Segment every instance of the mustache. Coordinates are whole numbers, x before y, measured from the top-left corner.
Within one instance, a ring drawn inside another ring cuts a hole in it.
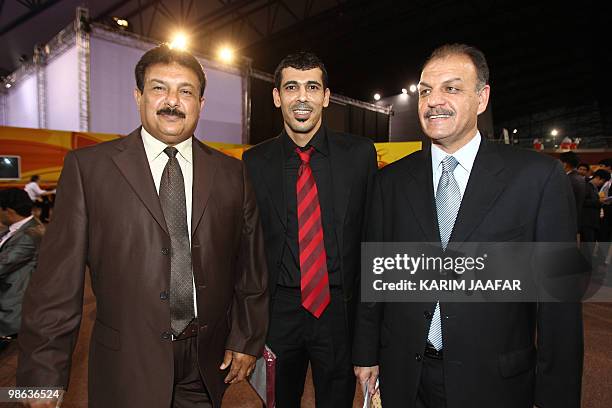
[[[186,117],[185,113],[180,110],[176,108],[165,107],[157,111],[157,115],[164,115],[175,116],[180,118],[184,118]]]
[[[301,102],[297,104],[293,106],[292,105],[292,110],[307,110],[311,111],[314,109],[307,104],[308,103]]]
[[[426,112],[425,113],[423,117],[428,118],[435,115],[445,115],[454,116],[454,112],[450,110],[443,109],[437,108],[439,109],[431,109]]]

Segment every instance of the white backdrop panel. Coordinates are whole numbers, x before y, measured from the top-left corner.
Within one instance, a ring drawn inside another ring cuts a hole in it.
[[[38,117],[37,77],[35,73],[31,73],[12,86],[6,96],[5,101],[5,106],[6,126],[33,128],[39,128]]]
[[[135,87],[134,68],[144,51],[138,48],[122,45],[100,38],[92,36],[90,45],[91,53],[91,132],[127,134],[141,124],[133,96],[133,91]],[[231,143],[242,143],[242,78],[237,75],[207,68],[206,61],[201,61],[207,74],[208,84],[205,92],[206,104],[196,130],[196,137],[202,140],[217,141]]]
[[[90,81],[91,91],[90,96],[91,100],[90,107],[91,111],[90,118],[91,131],[104,133],[127,134],[139,126],[140,122],[133,95],[135,84],[133,71],[136,64],[143,53],[142,50],[117,44],[92,36],[90,41],[91,59]]]
[[[79,98],[78,75],[78,58],[76,46],[73,46],[63,53],[49,62],[45,71],[46,75],[47,107],[47,129],[69,131],[79,131]]]

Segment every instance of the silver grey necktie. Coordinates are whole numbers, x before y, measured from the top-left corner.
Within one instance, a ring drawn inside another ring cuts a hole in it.
[[[437,187],[436,196],[436,206],[441,243],[442,248],[446,249],[450,238],[461,203],[461,193],[458,185],[453,173],[459,162],[452,156],[446,156],[442,162],[442,173]],[[438,351],[443,348],[441,321],[439,301],[437,302],[429,329],[428,340],[434,347]]]
[[[175,147],[168,147],[163,151],[169,158],[162,175],[159,192],[160,201],[170,238],[171,245],[170,252],[171,271],[170,290],[170,303],[171,325],[174,336],[178,336],[194,318],[193,283],[190,243],[188,232],[185,189],[183,176],[176,156],[178,152]]]

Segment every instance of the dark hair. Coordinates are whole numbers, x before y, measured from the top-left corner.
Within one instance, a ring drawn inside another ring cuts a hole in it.
[[[587,163],[583,162],[581,163],[580,163],[576,166],[577,168],[584,167],[588,169],[590,169],[590,165]]]
[[[39,180],[40,179],[39,175],[32,175],[30,179],[30,181],[33,181],[34,182]]]
[[[18,214],[23,217],[27,217],[31,215],[31,212],[33,204],[28,195],[24,190],[16,188],[11,188],[4,190],[0,191],[0,207],[4,210],[8,209],[12,209]]]
[[[481,90],[489,81],[489,68],[483,52],[472,46],[464,44],[455,43],[453,44],[445,44],[435,49],[426,60],[422,67],[422,70],[433,60],[444,58],[453,55],[465,55],[470,59],[476,69],[477,77],[477,90]]]
[[[598,178],[605,180],[603,181],[607,181],[611,179],[611,176],[609,172],[608,171],[601,169],[599,169],[594,172],[592,177],[600,177]]]
[[[606,158],[599,161],[598,164],[601,165],[608,167],[612,167],[612,159],[610,158]]]
[[[206,85],[206,75],[201,65],[195,57],[188,52],[172,48],[165,43],[147,51],[139,60],[135,68],[135,73],[136,85],[142,94],[144,88],[145,74],[148,67],[155,64],[167,64],[176,63],[193,71],[198,77],[200,84],[200,98],[203,96]]]
[[[573,168],[576,168],[580,162],[578,155],[577,156],[575,152],[570,151],[568,152],[561,153],[559,157],[560,161],[567,164]]]
[[[288,55],[284,58],[281,61],[275,69],[274,78],[274,82],[275,88],[280,89],[283,69],[291,67],[303,71],[318,68],[322,71],[323,88],[328,88],[328,75],[325,67],[322,61],[314,54],[310,52],[300,51],[300,52]]]

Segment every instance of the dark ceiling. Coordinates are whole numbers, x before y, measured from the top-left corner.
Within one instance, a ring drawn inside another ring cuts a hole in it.
[[[288,0],[171,0],[87,1],[65,0],[0,0],[0,74],[11,72],[18,66],[20,57],[31,58],[34,45],[44,43],[74,19],[76,6],[82,5],[89,8],[91,20],[113,24],[112,16],[128,19],[130,31],[165,42],[176,29],[181,28],[191,35],[190,46],[201,52],[212,53],[219,44],[231,43],[239,53],[252,59],[254,68],[272,72],[280,59],[288,53],[301,49],[314,50],[325,62],[329,71],[331,91],[370,102],[375,90],[385,96],[399,93],[401,89],[418,81],[420,63],[436,46],[450,42],[463,42],[475,45],[485,52],[491,69],[492,105],[496,132],[503,126],[523,130],[523,134],[540,135],[556,125],[570,136],[582,136],[596,144],[606,144],[606,137],[612,137],[612,103],[601,85],[601,78],[609,75],[612,58],[609,34],[604,38],[600,33],[610,28],[610,19],[590,1],[576,2],[505,0],[495,1],[475,0],[471,1],[313,0],[300,1]]]

